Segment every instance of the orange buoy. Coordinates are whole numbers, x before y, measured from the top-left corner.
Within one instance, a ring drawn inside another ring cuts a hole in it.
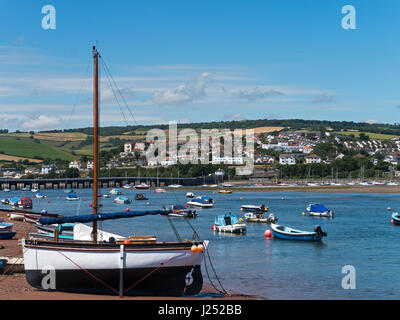
[[[123,244],[130,244],[130,240],[125,240],[124,239]]]
[[[267,229],[265,232],[265,237],[267,238],[271,238],[272,234],[271,230]]]
[[[198,250],[197,246],[195,245],[194,244],[191,248],[191,252],[197,252]]]
[[[200,244],[197,246],[197,250],[200,252],[203,252],[204,250],[204,246]]]

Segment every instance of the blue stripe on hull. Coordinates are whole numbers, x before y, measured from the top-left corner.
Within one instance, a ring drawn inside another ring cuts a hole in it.
[[[17,232],[8,232],[6,233],[0,233],[0,239],[10,239],[14,237],[16,233]]]
[[[272,229],[273,236],[280,239],[289,240],[309,241],[320,241],[322,240],[322,236],[303,235],[290,235],[279,233],[273,230]]]

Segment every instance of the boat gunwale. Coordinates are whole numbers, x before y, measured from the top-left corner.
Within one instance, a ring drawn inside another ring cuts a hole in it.
[[[193,241],[187,240],[184,242],[167,242],[145,243],[116,244],[112,243],[103,243],[81,242],[77,243],[72,241],[64,241],[60,242],[37,240],[25,240],[24,248],[51,250],[74,251],[96,251],[115,252],[120,251],[120,246],[124,244],[124,251],[160,251],[183,250],[191,250],[192,244],[193,246]],[[111,248],[100,248],[95,246],[102,246],[104,245],[109,245]],[[203,244],[205,240],[202,240],[197,242],[199,244]]]

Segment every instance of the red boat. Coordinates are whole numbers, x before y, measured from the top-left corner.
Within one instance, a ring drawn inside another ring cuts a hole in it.
[[[31,209],[32,207],[32,199],[27,197],[25,197],[21,198],[18,202],[18,207],[25,209]]]

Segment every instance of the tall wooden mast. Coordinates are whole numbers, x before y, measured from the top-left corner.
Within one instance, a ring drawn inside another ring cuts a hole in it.
[[[99,116],[99,109],[98,105],[99,95],[98,66],[98,62],[99,54],[95,46],[93,46],[94,70],[94,125],[93,140],[94,144],[93,149],[93,184],[93,214],[98,214],[98,171],[99,173],[98,164],[98,138]],[[93,241],[97,243],[97,221],[93,221]]]

